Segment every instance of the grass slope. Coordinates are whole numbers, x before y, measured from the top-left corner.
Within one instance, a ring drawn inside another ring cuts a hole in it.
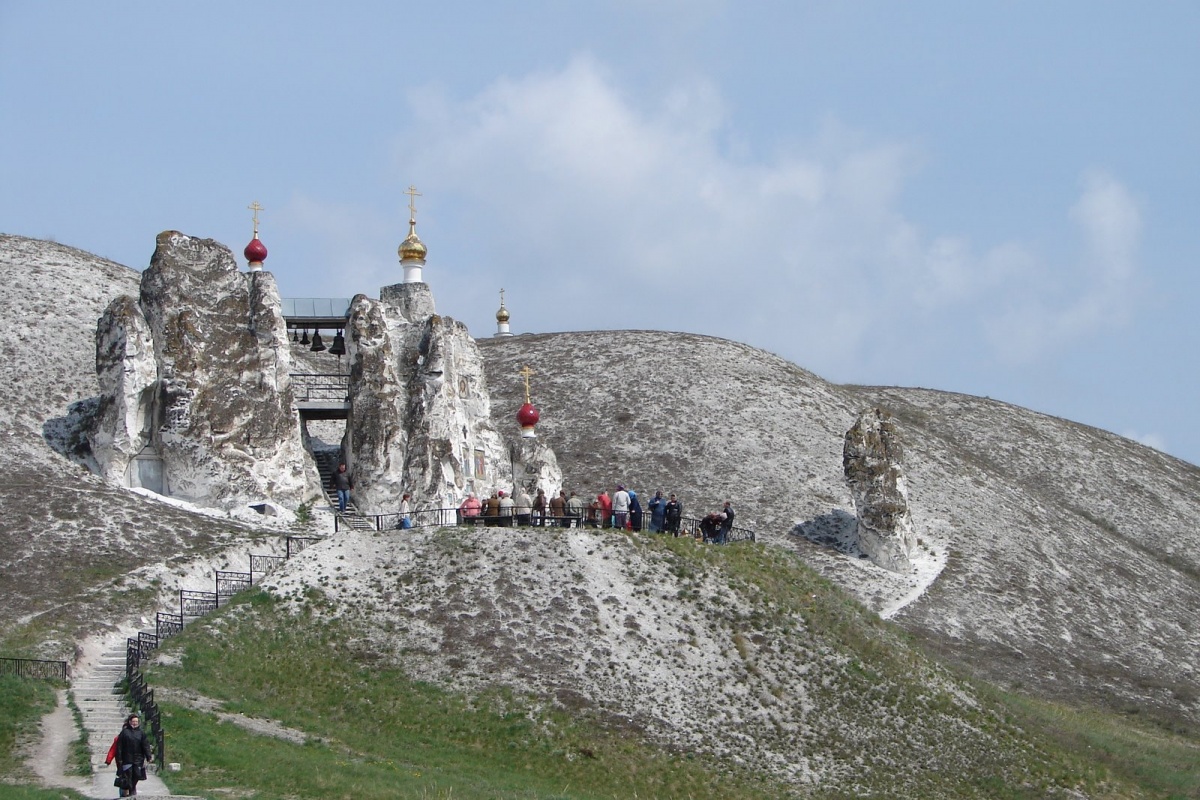
[[[202,794],[224,785],[255,789],[258,797],[815,797],[874,796],[1011,798],[1065,796],[1076,786],[1094,796],[1142,796],[1113,781],[1110,772],[1025,729],[1009,707],[985,697],[932,664],[900,634],[788,554],[771,548],[738,545],[717,552],[658,540],[647,545],[683,576],[717,572],[741,599],[730,612],[739,621],[728,654],[742,668],[728,678],[732,688],[755,687],[770,669],[767,651],[792,639],[809,649],[832,651],[843,668],[827,672],[807,690],[811,711],[771,730],[728,725],[737,748],[679,746],[593,706],[568,710],[541,693],[515,693],[502,684],[460,693],[420,680],[402,654],[395,660],[368,643],[370,633],[351,623],[325,591],[313,589],[300,604],[257,591],[171,641],[149,677],[153,685],[170,687],[167,696],[197,695],[222,701],[226,711],[279,722],[309,736],[303,745],[252,735],[186,703],[166,704],[172,759],[186,764],[183,773],[168,777],[175,792]],[[783,753],[779,739],[803,741],[810,763],[827,766],[800,780],[781,763],[777,769],[748,768],[757,753]],[[774,703],[797,687],[777,686],[759,701]],[[694,598],[675,597],[680,604],[708,604],[707,594]],[[697,721],[718,710],[696,707]]]

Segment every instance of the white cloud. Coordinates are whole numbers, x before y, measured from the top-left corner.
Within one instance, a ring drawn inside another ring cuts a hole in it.
[[[1136,258],[1141,230],[1141,215],[1129,191],[1111,175],[1099,170],[1090,170],[1084,175],[1081,195],[1070,211],[1070,217],[1080,231],[1083,248],[1082,259],[1073,271],[1047,272],[1040,278],[1026,285],[1027,293],[1015,297],[1008,309],[988,323],[994,345],[1001,354],[1013,361],[1033,360],[1048,350],[1062,349],[1095,334],[1122,327],[1128,320],[1139,289]]]
[[[1157,433],[1140,433],[1128,430],[1120,434],[1124,437],[1140,443],[1164,453],[1168,452],[1165,437]]]
[[[813,136],[767,157],[728,152],[723,144],[737,133],[718,91],[705,81],[675,87],[656,102],[618,87],[603,63],[582,55],[560,70],[499,80],[475,97],[461,102],[426,87],[411,94],[415,119],[397,147],[408,156],[404,167],[464,208],[462,242],[431,242],[431,272],[461,295],[484,296],[505,285],[517,330],[556,330],[595,327],[649,327],[703,331],[768,347],[818,370],[867,360],[926,359],[951,349],[979,358],[1030,360],[1118,320],[1135,271],[1140,219],[1126,189],[1110,175],[1089,173],[1071,217],[1083,232],[1086,258],[1074,273],[1057,268],[1019,242],[1005,242],[981,252],[955,232],[930,235],[906,218],[900,207],[902,189],[919,167],[920,155],[903,142],[874,141],[830,118],[820,122]],[[436,272],[438,251],[457,263],[453,274]]]

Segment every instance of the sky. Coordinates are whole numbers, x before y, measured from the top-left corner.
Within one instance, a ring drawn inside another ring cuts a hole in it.
[[[1200,465],[1197,298],[1200,294],[1200,4],[1193,2],[867,2],[620,0],[609,2],[122,2],[0,0],[0,231],[61,242],[143,270],[163,229],[218,240],[240,255],[253,233],[251,202],[261,203],[260,235],[285,298],[373,296],[403,276],[395,250],[408,231],[408,187],[416,186],[417,232],[430,251],[424,273],[441,313],[463,321],[477,338],[494,334],[501,287],[515,333],[605,329],[680,330],[728,338],[769,350],[833,382],[934,388],[985,396],[1110,430]]]

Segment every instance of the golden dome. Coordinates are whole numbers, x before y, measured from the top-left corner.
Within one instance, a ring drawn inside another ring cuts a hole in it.
[[[415,219],[410,218],[410,230],[408,235],[400,245],[397,252],[401,261],[412,259],[425,261],[427,254],[427,248],[420,240],[415,231]]]
[[[498,322],[503,323],[509,322],[510,318],[509,312],[503,304],[496,313],[496,318]]]

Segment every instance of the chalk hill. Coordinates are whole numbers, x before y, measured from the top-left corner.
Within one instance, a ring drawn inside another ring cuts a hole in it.
[[[794,588],[808,579],[786,567],[794,555],[949,658],[992,680],[1050,696],[1136,709],[1194,727],[1200,722],[1200,622],[1200,469],[1114,435],[990,400],[926,390],[832,385],[774,355],[737,343],[689,334],[628,331],[545,334],[481,340],[497,426],[509,426],[524,397],[518,369],[531,366],[540,437],[556,450],[568,487],[587,495],[622,482],[648,498],[657,488],[680,494],[689,513],[714,509],[729,498],[768,549],[760,556],[683,556],[656,544],[591,533],[424,533],[390,544],[376,535],[350,534],[310,549],[271,579],[275,591],[298,604],[311,584],[372,622],[367,642],[432,677],[465,684],[500,677],[573,706],[597,709],[653,736],[741,757],[790,781],[833,780],[853,772],[828,742],[864,742],[879,728],[879,770],[903,761],[906,735],[919,754],[948,753],[947,768],[988,746],[1021,749],[1005,732],[971,720],[979,701],[943,671],[905,653],[889,632],[857,634],[901,649],[884,660],[911,666],[913,681],[928,688],[935,715],[912,684],[868,669],[885,691],[873,699],[823,696],[831,684],[870,694],[860,658],[817,625],[840,625],[839,600],[816,581],[809,594],[822,613],[805,611]],[[262,533],[239,520],[207,516],[106,485],[63,456],[79,444],[71,405],[97,396],[93,344],[96,321],[113,295],[136,292],[137,272],[47,241],[0,236],[0,303],[16,348],[4,364],[0,460],[9,477],[0,493],[0,595],[0,640],[42,654],[68,657],[79,636],[152,613],[175,587],[186,563]],[[886,407],[896,416],[906,446],[909,500],[920,543],[913,574],[892,574],[820,540],[813,531],[837,531],[853,510],[842,476],[842,437],[862,407]],[[887,697],[905,699],[902,724],[878,727]],[[793,575],[776,609],[767,575]],[[936,729],[968,731],[959,750]],[[716,688],[692,686],[698,671],[719,678]],[[718,728],[745,740],[711,744]],[[737,576],[758,560],[753,581]]]
[[[537,372],[535,401],[543,411],[539,432],[555,449],[564,474],[591,493],[619,481],[651,494],[658,488],[680,493],[689,509],[717,510],[722,499],[732,499],[742,522],[756,521],[759,541],[792,549],[805,561],[948,656],[1001,685],[1023,686],[1051,697],[1067,695],[1120,708],[1144,708],[1195,727],[1200,718],[1200,532],[1200,468],[1113,434],[992,400],[931,390],[833,385],[769,353],[730,341],[677,333],[623,331],[533,335],[481,340],[494,399],[493,414],[511,416],[524,398],[517,370],[527,363]],[[876,405],[894,412],[904,439],[910,503],[927,570],[899,576],[798,535],[797,528],[855,512],[841,473],[843,436],[860,410]]]

